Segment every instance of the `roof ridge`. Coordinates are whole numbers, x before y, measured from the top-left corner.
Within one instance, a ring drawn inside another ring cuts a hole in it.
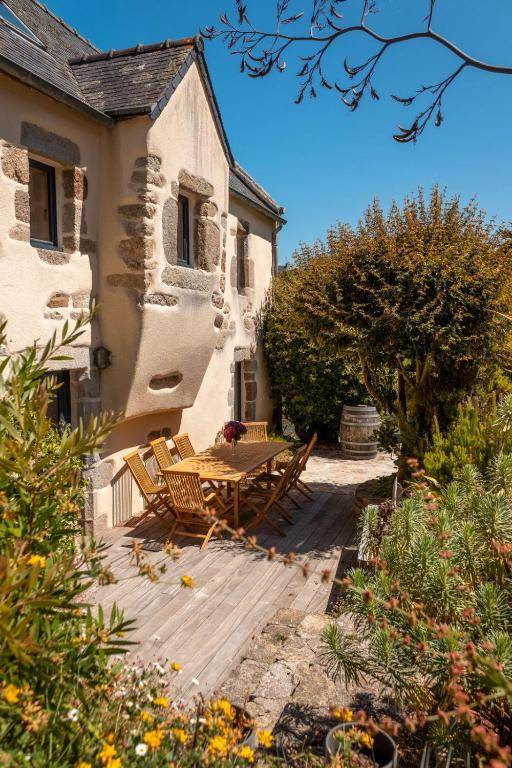
[[[83,55],[69,60],[69,65],[75,65],[129,56],[177,47],[191,46],[200,44],[200,38],[196,36],[174,40],[168,38],[163,41],[151,44],[143,44],[139,43],[135,46],[124,49],[112,49],[106,52],[98,52],[97,54]]]
[[[250,187],[252,186],[255,193],[259,195],[281,212],[284,212],[284,208],[258,183],[237,161],[235,161],[233,170],[241,176],[243,181],[247,183]]]
[[[79,39],[87,44],[92,48],[98,52],[102,51],[93,43],[88,39],[79,33],[76,29],[72,27],[60,17],[52,11],[45,5],[39,0],[30,0],[39,7],[55,20],[59,23],[66,29],[73,34]]]

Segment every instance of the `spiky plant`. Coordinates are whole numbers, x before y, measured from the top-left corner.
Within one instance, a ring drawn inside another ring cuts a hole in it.
[[[462,466],[453,482],[441,488],[435,498],[426,488],[416,492],[394,511],[382,540],[372,569],[355,569],[349,573],[350,587],[345,594],[341,610],[352,618],[354,632],[343,631],[341,624],[334,624],[324,635],[326,657],[333,673],[355,683],[371,680],[393,691],[405,709],[426,715],[455,708],[454,697],[472,704],[503,685],[492,676],[511,675],[512,668],[512,497],[509,479],[512,472],[512,454],[500,454],[491,461],[484,476],[473,466]],[[475,716],[451,720],[443,728],[443,719],[430,727],[430,738],[469,745],[475,721],[484,722],[509,739],[512,722],[510,706],[486,701]],[[482,664],[463,662],[469,649]]]

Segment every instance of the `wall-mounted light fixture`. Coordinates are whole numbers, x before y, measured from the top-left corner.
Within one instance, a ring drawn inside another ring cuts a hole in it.
[[[100,370],[104,370],[111,365],[111,352],[105,346],[100,346],[94,349],[93,356],[93,360],[94,366]]]

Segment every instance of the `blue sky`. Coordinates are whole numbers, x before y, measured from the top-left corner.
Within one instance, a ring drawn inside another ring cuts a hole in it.
[[[437,182],[466,200],[476,195],[482,207],[499,220],[512,221],[512,78],[466,70],[447,96],[444,111],[445,122],[440,130],[431,126],[416,145],[398,146],[391,137],[398,122],[409,123],[414,115],[390,99],[389,92],[410,95],[418,85],[442,79],[456,63],[452,56],[426,41],[390,51],[374,81],[382,100],[363,104],[355,114],[349,113],[334,95],[323,90],[317,100],[306,99],[300,107],[293,103],[297,91],[296,58],[290,54],[286,72],[255,81],[239,73],[239,62],[220,42],[206,43],[207,59],[229,137],[237,159],[285,206],[288,223],[281,237],[281,261],[285,263],[300,242],[310,242],[324,235],[328,226],[339,220],[355,224],[369,202],[377,195],[385,207],[421,185],[427,188]],[[49,7],[104,50],[196,34],[200,27],[216,22],[220,11],[233,9],[233,0],[92,0],[47,0]],[[512,11],[508,0],[438,0],[435,28],[474,55],[500,64],[512,63],[508,38],[512,24]],[[429,0],[380,0],[381,13],[370,20],[383,33],[416,27],[425,13]],[[331,77],[340,72],[345,55],[355,63],[370,49],[365,40],[356,39],[333,52],[328,67]],[[247,0],[257,20],[271,20],[276,0]],[[292,8],[310,7],[311,0],[296,0]],[[360,5],[360,0],[347,0],[344,11]]]

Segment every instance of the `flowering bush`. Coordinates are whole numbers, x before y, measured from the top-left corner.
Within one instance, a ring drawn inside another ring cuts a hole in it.
[[[48,363],[60,357],[55,335],[41,353],[34,346],[18,356],[5,358],[0,365],[0,604],[0,743],[14,766],[22,765],[19,756],[29,752],[34,763],[60,765],[66,755],[73,755],[71,722],[79,708],[83,713],[94,707],[94,699],[105,683],[110,655],[122,652],[127,644],[121,637],[130,626],[114,606],[107,619],[100,610],[94,617],[82,601],[83,594],[93,579],[106,577],[101,564],[101,549],[92,542],[76,543],[83,492],[79,472],[82,455],[95,449],[108,434],[113,420],[107,416],[92,420],[88,425],[58,434],[48,416],[48,406],[56,394],[56,381],[46,375]],[[82,318],[71,332],[64,326],[60,344],[70,344],[77,338],[86,319]]]
[[[3,739],[0,748],[0,764],[17,767],[24,764],[30,754],[30,765],[36,768],[46,768],[50,754],[54,765],[76,768],[99,766],[103,768],[118,768],[136,765],[144,757],[154,766],[178,765],[183,766],[211,765],[220,766],[249,766],[255,761],[257,753],[271,746],[272,738],[268,731],[262,730],[251,733],[251,722],[226,699],[216,699],[207,703],[199,702],[192,711],[172,695],[175,678],[180,670],[179,664],[164,666],[157,663],[146,667],[134,665],[125,667],[115,665],[106,670],[101,685],[86,689],[84,696],[53,714],[61,720],[61,731],[55,737],[54,751],[39,749],[37,734],[50,724],[30,697],[30,691],[12,684],[4,685],[0,692],[2,710],[14,720],[24,724],[29,740],[21,734],[21,740],[8,745]],[[27,715],[30,710],[32,723],[39,718],[38,729],[28,728]],[[250,734],[252,743],[245,743]]]

